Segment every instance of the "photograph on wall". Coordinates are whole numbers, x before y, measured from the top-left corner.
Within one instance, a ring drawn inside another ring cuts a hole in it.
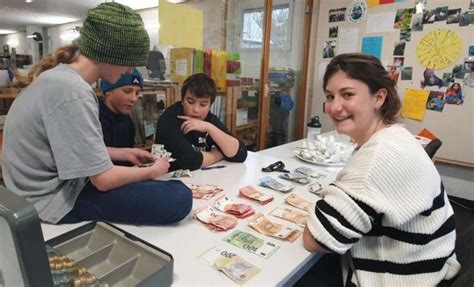
[[[469,46],[469,56],[474,56],[474,46]]]
[[[329,38],[337,38],[338,34],[338,26],[331,26],[333,27],[329,27]]]
[[[447,87],[449,84],[454,82],[455,78],[453,73],[443,73],[442,79],[443,81],[443,86]]]
[[[459,23],[461,16],[461,9],[450,9],[452,10],[448,10],[447,14],[446,23],[448,24],[452,24]]]
[[[442,112],[444,107],[445,102],[444,99],[444,92],[440,91],[430,91],[427,102],[426,107],[427,110],[437,111],[438,112]]]
[[[394,57],[393,60],[393,65],[399,66],[400,67],[404,65],[404,57]]]
[[[442,7],[438,7],[434,9],[435,13],[435,21],[442,21],[446,20],[448,10],[448,6],[444,6]]]
[[[416,0],[414,10],[415,14],[423,14],[425,10],[427,4],[427,0]]]
[[[472,24],[474,24],[474,11],[467,11],[462,14],[459,22],[459,26],[468,26]]]
[[[401,29],[400,32],[400,42],[409,42],[411,39],[411,29],[409,28],[405,29]]]
[[[470,0],[470,4],[469,9],[474,9],[474,0]]]
[[[474,60],[470,58],[469,58],[465,60],[464,65],[464,69],[468,76],[464,78],[463,82],[466,86],[467,85],[472,88],[473,86],[474,88]]]
[[[336,46],[336,40],[332,40],[328,41],[324,41],[323,46],[323,58],[332,58],[335,56]]]
[[[395,45],[393,55],[398,56],[403,56],[404,54],[406,43],[404,42],[398,42],[400,43],[395,43]]]
[[[423,13],[423,24],[430,24],[434,23],[435,15],[435,11],[433,10],[425,10]]]
[[[423,88],[426,86],[438,86],[438,88],[441,88],[443,85],[443,80],[436,75],[433,69],[431,69],[427,68],[423,73],[423,79],[421,82],[421,88]]]
[[[446,92],[445,96],[445,100],[446,104],[450,104],[459,105],[463,104],[464,101],[462,91],[462,87],[460,83],[454,82],[449,87]]]
[[[413,18],[412,25],[412,30],[415,31],[422,31],[423,29],[423,15],[421,14],[414,14],[412,18]]]
[[[453,73],[455,78],[458,79],[464,79],[465,73],[465,69],[464,71],[463,65],[455,65],[452,70],[452,74]]]
[[[387,71],[392,82],[396,85],[397,82],[400,74],[400,67],[395,65],[388,65],[387,67]]]
[[[410,28],[413,11],[412,7],[408,9],[397,9],[397,12],[395,17],[394,28],[397,29],[403,29]]]
[[[346,12],[346,18],[348,22],[353,23],[358,23],[362,22],[365,18],[367,13],[367,4],[365,0],[353,0]]]
[[[401,70],[401,80],[412,80],[412,76],[413,68],[411,67],[403,67]]]
[[[338,22],[345,21],[345,18],[346,8],[341,8],[337,9],[330,9],[329,12],[329,22]]]

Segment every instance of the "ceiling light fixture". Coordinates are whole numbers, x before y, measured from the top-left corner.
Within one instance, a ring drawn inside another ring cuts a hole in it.
[[[26,3],[32,3],[34,1],[32,0],[25,0]]]
[[[0,29],[0,35],[9,34],[17,33],[17,32],[16,30],[12,30]]]

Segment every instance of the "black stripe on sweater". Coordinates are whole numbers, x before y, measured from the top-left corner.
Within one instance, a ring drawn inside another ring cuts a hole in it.
[[[327,232],[335,239],[339,242],[344,244],[348,244],[357,242],[359,238],[348,238],[338,232],[332,225],[323,213],[316,206],[315,210],[316,216]]]
[[[390,227],[379,225],[374,225],[371,231],[366,236],[386,236],[395,240],[407,243],[418,245],[424,245],[451,232],[455,229],[455,222],[454,215],[451,215],[438,230],[431,234],[415,233],[400,230]]]
[[[340,224],[346,228],[351,230],[361,235],[364,233],[360,231],[346,220],[339,212],[325,201],[324,200],[320,200],[316,202],[316,208],[318,208],[323,212],[326,214],[331,216],[337,220]]]
[[[382,213],[379,213],[374,209],[365,203],[359,200],[352,198],[355,203],[368,215],[372,218],[372,222],[374,226],[375,225],[381,224],[382,219],[383,215]]]
[[[444,206],[445,205],[444,196],[445,191],[443,183],[441,181],[441,188],[440,186],[441,191],[440,193],[433,201],[432,207],[425,211],[421,213],[421,215],[426,216],[432,215],[431,214],[432,212]]]
[[[434,259],[418,261],[407,263],[396,263],[388,261],[373,260],[367,259],[357,258],[353,258],[354,266],[355,270],[362,270],[371,272],[382,273],[386,273],[402,275],[410,275],[428,273],[437,272],[441,270],[445,264],[448,259],[454,254],[454,250],[446,257],[438,258]]]

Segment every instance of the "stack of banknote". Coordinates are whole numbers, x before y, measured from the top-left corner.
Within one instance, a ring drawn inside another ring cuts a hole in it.
[[[285,200],[286,203],[290,205],[305,211],[308,211],[311,205],[312,204],[308,201],[295,194],[290,194]]]
[[[260,233],[269,236],[281,239],[286,241],[293,242],[303,233],[296,229],[286,226],[272,222],[266,218],[263,214],[257,213],[256,215],[249,219],[249,225]]]
[[[239,203],[234,202],[224,195],[216,200],[215,204],[215,208],[223,212],[231,214],[238,218],[245,218],[251,215],[255,214],[255,210],[251,206],[247,204]]]
[[[250,185],[244,187],[239,189],[239,197],[246,198],[257,202],[263,205],[267,204],[273,200],[273,195],[271,194],[265,193],[256,189],[256,188]]]
[[[237,225],[237,220],[234,218],[223,214],[219,214],[217,210],[212,207],[203,206],[195,211],[194,217],[204,224],[208,228],[213,232],[226,231],[233,228]]]
[[[305,175],[309,176],[316,179],[322,179],[327,176],[324,174],[319,173],[310,168],[301,166],[303,167],[297,167],[295,170],[295,172],[301,173]]]
[[[260,272],[260,269],[254,265],[246,261],[242,258],[236,254],[223,248],[218,247],[214,247],[202,254],[199,258],[206,262],[214,268],[222,272],[229,278],[239,285],[245,284],[257,274]]]
[[[309,192],[310,192],[314,194],[318,195],[319,193],[322,189],[322,185],[318,182],[315,182],[311,184],[308,187]]]
[[[295,209],[286,207],[278,207],[269,213],[272,215],[283,219],[294,223],[302,227],[304,227],[307,221],[308,214],[307,212],[299,211]]]
[[[272,177],[270,176],[265,176],[260,179],[260,181],[259,185],[265,187],[285,193],[287,193],[291,191],[294,187],[295,186],[290,185],[286,185],[278,181]]]
[[[217,195],[218,194],[224,190],[220,187],[216,185],[204,184],[185,184],[191,189],[193,197],[193,198],[204,199],[209,199]]]
[[[192,172],[188,169],[181,169],[174,171],[172,177],[175,178],[188,177],[192,177]]]
[[[151,154],[156,158],[169,158],[169,161],[174,161],[174,160],[172,157],[171,159],[172,153],[167,151],[162,144],[154,144],[152,145]]]
[[[307,184],[310,182],[307,177],[307,176],[301,173],[295,172],[291,172],[287,173],[284,173],[279,175],[279,179],[280,178],[288,180],[299,183],[300,184]]]

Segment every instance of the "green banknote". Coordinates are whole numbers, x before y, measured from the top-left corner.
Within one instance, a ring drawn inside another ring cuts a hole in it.
[[[222,240],[226,242],[257,255],[267,259],[275,252],[277,251],[280,246],[270,241],[264,240],[257,237],[249,233],[238,230],[236,230]]]

